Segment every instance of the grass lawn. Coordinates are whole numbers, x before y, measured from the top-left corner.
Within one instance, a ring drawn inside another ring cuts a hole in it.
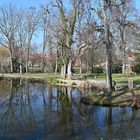
[[[59,78],[60,78],[60,74],[48,74],[44,73],[46,74],[42,73],[38,73],[36,74],[30,73],[26,74],[12,73],[4,73],[4,77],[19,78],[17,77],[26,78],[37,78],[41,79],[48,78],[56,78],[54,79]],[[2,75],[1,73],[0,75]]]
[[[127,83],[129,79],[130,80],[133,80],[134,82],[134,84],[140,84],[140,75],[134,75],[128,76],[120,74],[113,74],[112,77],[112,79],[119,83]],[[89,76],[88,79],[95,80],[102,80],[106,80],[106,76],[104,75],[100,75],[102,76],[97,76],[96,79],[95,78],[95,76]]]
[[[46,78],[47,80],[47,78],[56,79],[61,78],[60,74],[56,74],[50,73],[49,74],[47,73],[43,74],[45,73],[39,73],[35,74],[31,73],[27,74],[11,73],[4,73],[4,77],[19,78],[17,77],[26,78],[35,78],[42,79]],[[114,80],[118,83],[127,83],[129,79],[130,80],[133,80],[134,82],[134,84],[140,84],[140,75],[135,75],[127,76],[120,74],[113,74],[112,76],[113,80]],[[95,76],[90,75],[89,77],[88,75],[88,79],[92,80],[106,80],[106,76],[104,75],[96,76],[96,79],[95,78]],[[0,76],[2,75],[1,73]]]

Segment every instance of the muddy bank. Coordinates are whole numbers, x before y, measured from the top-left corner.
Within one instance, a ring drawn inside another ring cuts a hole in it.
[[[57,85],[58,83],[58,85],[73,86],[81,88],[86,88],[99,87],[97,88],[101,89],[105,88],[106,84],[106,82],[104,81],[90,80],[71,80],[61,79],[57,79],[58,81]]]
[[[82,97],[80,101],[83,103],[88,104],[98,105],[107,106],[116,107],[114,106],[127,107],[125,106],[131,107],[140,108],[140,90],[137,90],[131,91],[127,89],[126,90],[113,92],[111,97],[106,95],[107,94],[103,93],[105,94],[101,93],[94,94],[90,93],[89,95]]]

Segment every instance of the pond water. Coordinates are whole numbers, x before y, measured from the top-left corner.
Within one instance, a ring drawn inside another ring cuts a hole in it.
[[[79,89],[74,89],[63,87],[56,87],[50,86],[46,83],[42,81],[38,81],[10,80],[2,80],[0,83],[0,140],[134,140],[140,139],[140,110],[133,110],[127,107],[125,108],[114,107],[116,108],[97,106],[89,105],[85,105],[79,102],[79,101],[83,94]]]

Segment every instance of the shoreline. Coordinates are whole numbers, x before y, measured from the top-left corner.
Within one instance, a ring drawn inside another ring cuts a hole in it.
[[[123,87],[120,91],[119,89],[113,92],[111,97],[107,96],[106,90],[105,92],[104,89],[106,89],[106,81],[100,80],[72,80],[62,79],[61,80],[60,75],[48,74],[11,74],[7,73],[9,74],[4,74],[3,78],[1,73],[1,80],[3,79],[7,79],[12,78],[16,79],[18,78],[27,79],[32,80],[30,79],[37,80],[46,80],[48,84],[56,86],[68,86],[77,88],[82,89],[97,89],[97,92],[95,93],[93,92],[83,96],[80,101],[83,103],[88,104],[97,105],[114,107],[116,106],[125,107],[127,106],[132,107],[133,104],[135,107],[135,101],[136,103],[136,107],[140,108],[139,101],[140,103],[140,85],[135,85],[138,86],[130,90],[128,88],[128,84],[125,85],[125,90]],[[123,86],[123,84],[118,84],[118,88],[120,86]],[[132,94],[132,90],[135,94],[134,95]],[[138,100],[137,98],[138,96]]]
[[[72,80],[62,79],[61,80],[60,75],[50,74],[22,74],[12,73],[14,74],[7,73],[3,73],[5,74],[0,74],[0,77],[4,79],[5,78],[12,78],[16,79],[18,78],[27,79],[31,79],[46,80],[52,85],[63,86],[69,86],[83,88],[91,88],[92,86],[104,88],[106,84],[106,82],[102,80],[103,81],[99,80],[101,81],[95,80]]]

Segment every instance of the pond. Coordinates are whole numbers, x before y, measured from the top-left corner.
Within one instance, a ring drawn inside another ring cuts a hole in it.
[[[44,81],[38,81],[30,80],[30,81],[18,79],[16,80],[13,79],[9,80],[1,80],[0,83],[0,140],[110,140],[134,140],[140,139],[140,133],[139,135],[140,127],[140,110],[133,110],[127,107],[125,108],[113,107],[115,108],[98,106],[88,105],[83,104],[79,101],[81,97],[89,93],[83,93],[78,89],[74,89],[63,87],[54,87],[49,85]]]

